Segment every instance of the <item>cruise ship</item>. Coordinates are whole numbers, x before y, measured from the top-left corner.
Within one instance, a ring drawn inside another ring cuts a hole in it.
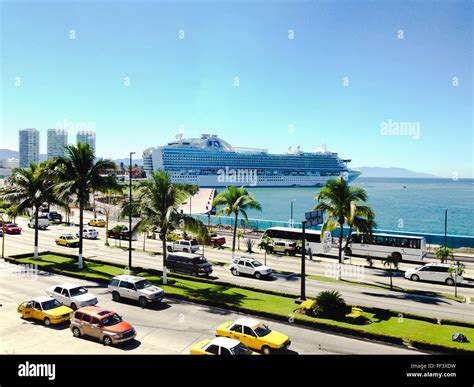
[[[347,165],[351,160],[339,158],[337,153],[327,151],[323,145],[313,152],[302,152],[299,147],[291,149],[285,154],[270,154],[267,149],[245,148],[234,147],[216,135],[204,134],[199,138],[192,138],[186,139],[181,135],[176,136],[176,140],[165,145],[146,149],[143,154],[143,160],[144,168],[147,174],[159,169],[163,169],[169,173],[174,183],[193,184],[203,187],[250,186],[265,187],[300,187],[323,186],[327,180],[342,176],[351,181],[360,175],[359,171],[349,169]]]

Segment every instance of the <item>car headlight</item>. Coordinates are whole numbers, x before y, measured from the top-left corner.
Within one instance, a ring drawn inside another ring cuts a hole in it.
[[[53,319],[60,319],[63,317],[61,316],[54,316]]]

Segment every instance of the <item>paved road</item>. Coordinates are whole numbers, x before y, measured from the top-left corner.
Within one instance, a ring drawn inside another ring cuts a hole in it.
[[[474,304],[467,304],[444,298],[419,296],[405,294],[381,289],[350,285],[341,283],[319,281],[312,279],[307,279],[307,295],[314,295],[322,290],[337,289],[349,303],[400,310],[401,312],[423,314],[435,317],[457,319],[467,321],[474,321]],[[278,276],[272,281],[258,281],[252,278],[238,277],[232,276],[227,268],[215,265],[213,274],[221,280],[231,283],[241,284],[268,289],[283,291],[290,293],[299,294],[300,288],[300,280],[298,276]],[[114,247],[106,247],[103,240],[85,240],[85,256],[121,263],[128,263],[128,252]],[[55,246],[54,238],[65,232],[76,232],[78,227],[59,226],[55,225],[44,231],[40,231],[40,250],[48,250],[74,253],[78,250]],[[33,230],[27,229],[20,235],[7,235],[7,254],[30,252],[33,239]],[[445,293],[453,292],[453,288],[448,286],[428,283],[414,283],[402,277],[396,277],[393,282],[399,286],[427,291],[433,291]],[[141,266],[161,269],[161,257],[141,252],[142,241],[135,241],[134,263]],[[286,271],[299,271],[299,260],[292,257],[272,256],[266,261],[275,269]],[[363,268],[363,280],[370,283],[379,284],[387,284],[389,280],[385,270]],[[207,259],[229,263],[231,256],[230,251],[224,250],[206,249]],[[324,275],[327,270],[329,263],[318,258],[319,262],[307,262],[307,273]],[[158,251],[162,248],[158,241],[147,240],[147,249]],[[474,297],[474,289],[470,287],[463,287],[458,290],[460,294]],[[260,260],[264,260],[262,254],[255,254]],[[109,243],[113,246],[117,241],[110,239]],[[103,238],[104,230],[100,229],[100,234]],[[123,246],[127,246],[128,242],[122,241]],[[20,224],[26,220],[19,219]],[[353,280],[360,280],[356,276]]]
[[[90,281],[73,280],[81,284],[98,296],[99,305],[117,311],[126,320],[134,325],[138,333],[136,341],[119,347],[106,347],[94,340],[73,338],[66,323],[58,327],[48,328],[39,323],[21,319],[16,311],[18,304],[35,296],[43,295],[46,288],[62,282],[71,282],[71,278],[42,272],[28,276],[20,276],[18,266],[0,262],[0,280],[2,284],[0,291],[0,354],[95,354],[100,353],[109,354],[114,353],[187,354],[193,344],[205,339],[214,337],[215,328],[223,322],[235,319],[244,315],[220,309],[165,299],[162,304],[144,309],[131,302],[114,303],[104,287]],[[419,352],[369,341],[331,334],[272,321],[267,321],[271,328],[286,333],[292,340],[291,350],[286,354],[415,354]]]

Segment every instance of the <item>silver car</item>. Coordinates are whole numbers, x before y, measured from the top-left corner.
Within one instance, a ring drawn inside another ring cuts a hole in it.
[[[159,287],[154,285],[145,278],[131,275],[119,275],[112,279],[108,286],[109,291],[112,293],[112,297],[114,301],[118,301],[122,298],[137,300],[141,307],[146,307],[149,302],[161,302],[164,296],[164,291]]]

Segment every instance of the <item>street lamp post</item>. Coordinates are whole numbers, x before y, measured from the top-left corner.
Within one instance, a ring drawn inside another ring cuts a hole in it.
[[[4,213],[1,213],[1,219],[0,223],[2,230],[2,259],[4,258],[5,240],[5,233],[6,235],[3,225],[4,227]]]
[[[292,199],[290,203],[290,209],[291,207],[290,214],[290,227],[293,227],[294,222],[293,217],[293,203],[297,200],[293,199]]]
[[[129,238],[129,262],[128,266],[130,271],[132,267],[132,155],[136,153],[134,152],[130,152],[130,156],[129,175],[129,206],[130,204],[129,211],[129,234],[128,232]]]
[[[306,250],[305,245],[305,240],[306,220],[305,220],[303,221],[302,222],[302,251],[301,272],[301,293],[300,298],[301,302],[306,300],[305,289],[305,254]]]
[[[445,212],[445,218],[444,235],[444,248],[447,248],[447,216],[448,210],[446,207]]]

